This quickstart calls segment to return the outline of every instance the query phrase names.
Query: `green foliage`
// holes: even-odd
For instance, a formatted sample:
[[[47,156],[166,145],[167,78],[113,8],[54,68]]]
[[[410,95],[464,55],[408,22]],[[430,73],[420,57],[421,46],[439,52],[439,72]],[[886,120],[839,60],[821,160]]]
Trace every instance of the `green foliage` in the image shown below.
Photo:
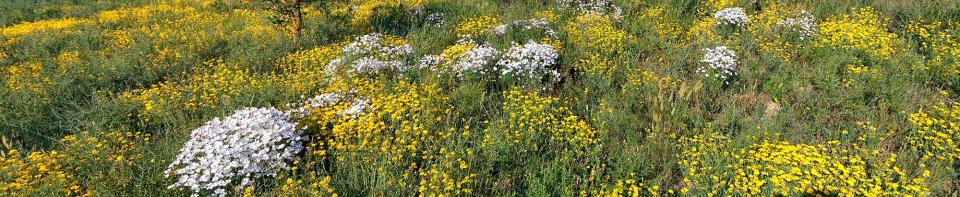
[[[396,196],[444,194],[458,196],[587,196],[619,194],[702,196],[923,194],[941,197],[958,192],[956,111],[960,92],[960,8],[952,1],[763,1],[729,0],[613,1],[590,13],[552,0],[423,0],[253,1],[237,0],[215,1],[198,0],[130,1],[47,0],[0,2],[0,163],[0,195],[183,196],[190,192],[166,189],[174,181],[162,174],[195,127],[244,107],[273,106],[286,109],[315,95],[349,92],[349,100],[314,109],[317,113],[296,122],[309,126],[304,135],[308,147],[293,168],[274,177],[258,179],[252,188],[232,188],[231,195]],[[448,71],[454,63],[420,69],[418,58],[433,54],[448,59],[466,39],[504,51],[529,41],[552,45],[560,57],[548,67],[561,75],[556,83],[513,78],[490,72],[460,77]],[[358,36],[380,33],[389,46],[409,44],[413,53],[396,59],[412,69],[356,76],[347,69],[326,70]],[[735,74],[726,79],[702,73],[704,49],[723,45],[736,53]],[[820,31],[808,39],[777,23],[798,14],[803,9],[815,17]],[[779,184],[794,167],[802,171],[848,168],[868,175],[831,180],[810,174]],[[743,7],[751,22],[742,26],[718,26],[712,13],[726,7]],[[355,118],[337,113],[365,98],[371,107]],[[543,27],[502,26],[529,19],[545,21]],[[768,174],[738,174],[736,166],[748,166]],[[800,187],[799,181],[818,179],[824,187]],[[888,185],[870,192],[847,190],[877,185]],[[831,160],[827,162],[795,163],[792,158]],[[481,66],[498,67],[496,60]],[[610,6],[622,9],[617,16]]]

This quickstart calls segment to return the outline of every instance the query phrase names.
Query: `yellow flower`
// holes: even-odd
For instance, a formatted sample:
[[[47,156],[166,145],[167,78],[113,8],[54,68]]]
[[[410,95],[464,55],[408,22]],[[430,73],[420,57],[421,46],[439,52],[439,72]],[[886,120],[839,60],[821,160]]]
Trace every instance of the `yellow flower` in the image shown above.
[[[820,36],[815,40],[817,46],[827,46],[842,49],[853,49],[860,50],[865,52],[873,57],[883,60],[890,59],[896,51],[893,44],[898,37],[894,34],[887,31],[887,25],[890,19],[882,18],[869,7],[867,7],[838,17],[829,19],[820,24]]]

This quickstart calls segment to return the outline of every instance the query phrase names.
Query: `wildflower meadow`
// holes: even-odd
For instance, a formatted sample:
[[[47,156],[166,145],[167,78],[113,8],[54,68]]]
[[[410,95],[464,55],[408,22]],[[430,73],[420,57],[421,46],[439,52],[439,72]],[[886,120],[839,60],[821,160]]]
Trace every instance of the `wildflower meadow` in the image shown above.
[[[960,196],[960,2],[953,0],[900,1],[896,0],[328,0],[0,0],[0,196],[704,196]]]

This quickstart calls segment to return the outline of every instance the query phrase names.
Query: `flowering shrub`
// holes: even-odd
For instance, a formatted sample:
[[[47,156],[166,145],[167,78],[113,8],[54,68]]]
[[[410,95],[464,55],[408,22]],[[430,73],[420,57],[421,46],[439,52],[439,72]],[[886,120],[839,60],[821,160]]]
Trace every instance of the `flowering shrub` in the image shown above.
[[[908,23],[906,29],[918,39],[920,45],[918,49],[924,56],[925,62],[922,69],[931,69],[931,73],[942,83],[950,85],[956,89],[960,89],[960,23],[956,22],[951,23],[939,22],[925,22],[921,20]]]
[[[738,63],[736,53],[732,50],[725,46],[716,46],[718,47],[704,49],[705,54],[701,60],[701,62],[707,63],[707,67],[701,67],[697,69],[697,73],[702,73],[706,76],[714,76],[725,80],[725,83],[729,83],[728,78],[736,75],[736,71]]]
[[[557,82],[560,78],[560,73],[550,67],[556,64],[558,56],[552,45],[543,44],[539,44],[533,41],[528,41],[528,43],[521,45],[516,45],[510,48],[497,63],[500,68],[501,75],[537,80],[545,76],[552,82]]]
[[[475,74],[484,75],[493,69],[488,66],[501,54],[498,50],[486,44],[478,44],[471,40],[459,40],[458,43],[447,48],[439,55],[431,55],[420,59],[420,68],[427,68],[435,70],[442,70],[454,72],[458,78],[462,78],[467,75]]]
[[[619,18],[622,14],[622,11],[620,7],[615,5],[611,0],[557,0],[557,3],[561,5],[561,7],[572,7],[576,9],[576,11],[583,13],[604,14],[610,14],[615,17]]]
[[[729,25],[743,27],[749,23],[749,19],[743,8],[735,7],[733,8],[726,8],[715,13],[714,12],[713,18],[716,19],[717,25]]]
[[[836,146],[840,142],[832,143],[828,146],[822,145],[792,144],[784,141],[777,142],[763,141],[738,150],[730,145],[731,139],[714,131],[709,131],[703,134],[680,138],[679,142],[684,147],[678,163],[685,168],[686,175],[683,181],[687,186],[680,192],[695,191],[716,194],[723,193],[733,195],[838,195],[869,196],[904,195],[923,196],[929,191],[924,185],[926,175],[918,176],[903,171],[895,163],[897,154],[888,154],[881,150],[870,150],[857,147]]]
[[[458,37],[463,38],[473,38],[486,35],[494,31],[497,27],[501,25],[501,22],[499,18],[488,16],[482,16],[476,17],[469,18],[459,23],[454,30],[454,32]]]
[[[52,82],[50,77],[44,75],[43,63],[38,62],[25,62],[20,64],[10,65],[6,71],[7,74],[5,87],[10,90],[37,93],[43,92],[44,88]]]
[[[157,84],[145,89],[138,89],[122,93],[120,98],[143,106],[143,110],[140,115],[146,118],[152,118],[161,117],[173,111],[180,110],[192,111],[215,108],[223,104],[230,99],[246,94],[248,89],[258,89],[263,86],[264,82],[253,74],[250,70],[233,63],[225,63],[221,60],[215,60],[204,63],[208,72],[192,76],[187,80],[176,82],[169,81]]]
[[[572,114],[568,108],[555,106],[559,104],[558,98],[543,96],[537,93],[525,92],[515,87],[505,93],[505,101],[502,106],[505,113],[505,118],[492,123],[490,129],[496,128],[498,130],[491,130],[487,135],[496,136],[500,141],[496,142],[511,144],[519,149],[520,153],[525,154],[539,151],[531,148],[537,147],[545,149],[549,146],[554,147],[565,147],[574,150],[578,150],[591,147],[599,142],[599,135],[597,131],[579,117]],[[493,131],[504,132],[490,134]],[[565,150],[561,148],[555,151]]]
[[[819,28],[816,19],[810,14],[806,10],[774,4],[767,7],[759,13],[750,17],[751,22],[748,26],[748,30],[753,34],[758,46],[762,52],[771,53],[777,55],[783,60],[790,61],[796,59],[796,54],[809,44],[805,41],[810,41],[817,32]],[[800,39],[789,39],[796,37]]]
[[[134,160],[142,158],[141,144],[150,140],[150,135],[137,132],[124,132],[110,131],[98,136],[87,132],[66,136],[57,141],[63,145],[58,150],[29,152],[23,155],[16,149],[0,153],[0,195],[24,196],[37,195],[91,196],[90,187],[97,183],[108,182],[118,186],[130,180],[123,180],[116,177],[119,173],[128,172],[134,164]],[[101,169],[112,169],[107,172]]]
[[[759,195],[763,191],[783,195],[810,194],[830,194],[876,196],[901,195],[920,196],[925,195],[926,191],[923,178],[910,179],[903,171],[893,165],[897,155],[892,155],[889,159],[882,161],[870,161],[858,155],[850,156],[842,155],[838,152],[830,152],[826,147],[801,144],[792,144],[785,142],[775,143],[765,142],[752,146],[747,150],[741,150],[738,165],[731,189],[735,192],[750,195]]]
[[[7,42],[2,44],[10,45],[18,41],[22,37],[38,32],[64,31],[77,26],[93,24],[93,21],[85,19],[69,18],[65,18],[61,19],[45,20],[31,22],[25,22],[0,29],[0,35],[1,35],[7,38]]]
[[[578,16],[563,26],[562,30],[566,32],[568,36],[568,43],[582,50],[591,51],[596,51],[604,53],[614,53],[623,51],[627,45],[633,42],[635,38],[629,35],[624,31],[615,27],[614,22],[611,18],[601,15],[589,13]]]
[[[802,40],[806,40],[811,38],[815,34],[818,32],[818,25],[816,20],[814,16],[805,10],[801,10],[800,12],[796,14],[792,17],[785,18],[777,23],[776,26],[780,28],[789,29],[799,34],[799,38]]]
[[[245,108],[238,111],[222,120],[217,118],[192,131],[190,140],[186,142],[177,156],[164,173],[166,177],[176,176],[177,180],[169,188],[182,188],[192,190],[195,196],[205,191],[212,191],[214,195],[223,196],[227,195],[227,187],[234,184],[240,188],[250,186],[256,178],[275,175],[282,170],[286,170],[290,168],[289,162],[297,159],[295,155],[303,149],[300,136],[301,132],[296,123],[289,122],[290,114],[271,108]]]
[[[683,34],[683,29],[675,17],[669,16],[667,15],[666,10],[663,5],[658,5],[647,8],[642,11],[640,17],[645,22],[653,23],[654,28],[657,32],[660,38],[664,38],[677,39]]]
[[[897,39],[897,35],[886,31],[886,26],[889,22],[889,19],[883,18],[874,12],[872,8],[866,7],[848,14],[826,20],[820,24],[820,35],[815,42],[820,46],[827,46],[842,49],[854,49],[862,51],[875,58],[884,60],[890,58],[896,51],[893,45],[894,40]]]
[[[909,141],[922,151],[923,160],[942,161],[946,161],[953,163],[960,159],[960,128],[960,102],[950,102],[932,106],[931,110],[917,112],[910,115],[909,122],[912,123],[916,130],[909,138]]]
[[[550,21],[546,18],[538,18],[534,19],[516,20],[506,24],[500,25],[494,28],[494,33],[497,35],[502,35],[508,32],[508,30],[521,30],[525,31],[534,30],[538,30],[552,38],[557,38],[557,33],[554,29],[550,27]]]
[[[651,186],[648,186],[641,182],[637,180],[633,179],[620,179],[622,180],[617,180],[615,184],[610,187],[604,187],[596,191],[594,195],[601,196],[615,196],[619,197],[624,196],[636,197],[645,196],[659,196],[661,192],[659,186],[655,185]]]
[[[51,151],[47,153],[41,152],[31,152],[24,158],[20,158],[20,152],[16,150],[11,150],[0,155],[0,162],[3,166],[0,170],[0,194],[11,195],[25,195],[34,193],[41,189],[56,189],[58,194],[63,195],[81,195],[82,191],[73,174],[69,173],[63,163],[67,156],[60,152],[56,151]]]
[[[391,36],[384,36],[377,33],[357,37],[355,41],[343,47],[342,51],[343,57],[333,61],[328,65],[328,69],[335,68],[346,65],[352,73],[360,73],[367,74],[378,73],[392,70],[402,72],[408,70],[408,65],[404,62],[404,58],[413,52],[412,47],[403,39]]]

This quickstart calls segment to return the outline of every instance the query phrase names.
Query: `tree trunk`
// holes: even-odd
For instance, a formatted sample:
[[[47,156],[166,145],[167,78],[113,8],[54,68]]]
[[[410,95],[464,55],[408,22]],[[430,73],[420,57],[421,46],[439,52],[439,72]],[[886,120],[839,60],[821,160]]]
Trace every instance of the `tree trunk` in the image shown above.
[[[292,23],[294,29],[293,30],[293,44],[295,48],[299,48],[299,42],[300,36],[302,29],[302,20],[301,5],[300,0],[294,0],[292,1],[293,5],[292,6],[293,10]]]

